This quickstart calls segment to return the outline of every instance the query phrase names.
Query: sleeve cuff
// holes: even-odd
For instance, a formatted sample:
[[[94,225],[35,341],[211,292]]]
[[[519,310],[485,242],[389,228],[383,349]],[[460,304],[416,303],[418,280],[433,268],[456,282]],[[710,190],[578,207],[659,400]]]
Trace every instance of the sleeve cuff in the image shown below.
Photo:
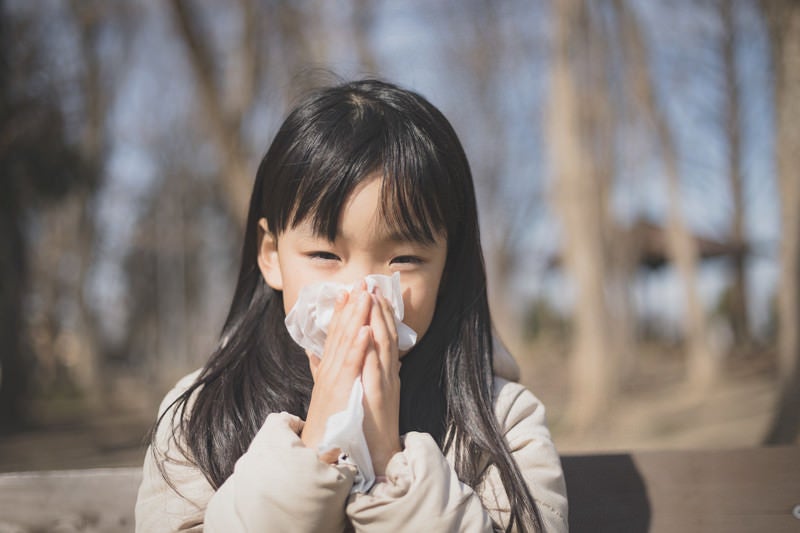
[[[470,487],[461,482],[432,437],[425,433],[410,432],[403,438],[404,450],[394,455],[387,464],[385,481],[377,482],[368,493],[351,495],[347,508],[347,513],[356,531],[369,530],[491,531],[491,523],[487,513],[483,510],[480,500]]]
[[[268,416],[246,452],[237,461],[234,471],[212,498],[206,512],[206,523],[208,531],[229,531],[233,529],[252,531],[283,530],[300,531],[318,531],[326,528],[343,529],[345,524],[345,503],[354,478],[350,467],[325,464],[319,459],[315,450],[305,447],[299,436],[304,423],[298,417],[285,413],[273,413]]]

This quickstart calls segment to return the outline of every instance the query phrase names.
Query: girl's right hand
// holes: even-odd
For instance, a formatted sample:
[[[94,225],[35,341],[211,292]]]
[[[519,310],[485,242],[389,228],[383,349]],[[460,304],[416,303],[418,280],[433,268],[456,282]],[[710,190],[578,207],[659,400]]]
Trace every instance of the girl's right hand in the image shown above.
[[[374,471],[377,476],[384,476],[387,465],[392,456],[402,450],[399,432],[400,390],[401,386],[399,374],[400,364],[398,345],[398,338],[392,306],[376,288],[370,318],[371,342],[368,348],[362,372],[362,380],[364,388],[364,401],[365,415],[363,427]]]
[[[307,352],[314,385],[305,424],[301,434],[301,439],[306,446],[316,449],[324,434],[327,421],[330,416],[346,408],[354,380],[361,374],[370,339],[369,317],[372,305],[371,295],[366,291],[366,286],[364,282],[349,294],[343,291],[338,297],[333,316],[330,324],[322,358]],[[319,456],[324,462],[334,463],[339,456],[340,450],[331,450]]]

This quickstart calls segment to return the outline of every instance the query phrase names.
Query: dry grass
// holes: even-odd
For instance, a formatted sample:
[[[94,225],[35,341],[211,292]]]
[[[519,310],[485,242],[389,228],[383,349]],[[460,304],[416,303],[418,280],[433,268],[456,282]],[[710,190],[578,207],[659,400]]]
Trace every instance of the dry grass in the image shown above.
[[[595,428],[585,431],[575,431],[565,418],[569,397],[569,388],[564,347],[552,342],[533,345],[519,359],[522,369],[522,380],[548,407],[548,420],[556,445],[561,453],[577,453],[653,449],[741,448],[760,445],[772,415],[777,393],[773,354],[767,351],[736,357],[725,361],[720,379],[709,389],[701,391],[690,389],[683,380],[683,362],[680,353],[674,349],[650,346],[642,349],[634,375],[624,384],[611,409]]]
[[[568,405],[569,393],[565,348],[554,342],[541,342],[525,349],[513,349],[522,369],[522,381],[547,405],[549,425],[560,453],[593,453],[609,451],[656,449],[742,448],[759,445],[769,423],[776,395],[773,355],[767,352],[727,360],[721,380],[707,391],[691,391],[682,381],[683,365],[679,352],[661,347],[649,347],[642,350],[635,374],[625,385],[613,408],[594,431],[575,432],[564,417]],[[119,376],[111,389],[116,393],[104,412],[90,417],[60,416],[62,422],[46,417],[41,418],[47,424],[30,431],[0,438],[0,472],[141,465],[145,448],[144,440],[155,415],[157,402],[162,393],[154,390],[152,399],[142,393],[154,388],[130,377]]]

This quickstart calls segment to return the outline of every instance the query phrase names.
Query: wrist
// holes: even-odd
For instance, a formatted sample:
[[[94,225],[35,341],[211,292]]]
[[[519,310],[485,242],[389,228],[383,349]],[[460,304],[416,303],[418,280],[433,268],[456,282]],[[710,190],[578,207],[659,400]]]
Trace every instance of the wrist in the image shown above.
[[[373,469],[376,477],[385,477],[387,467],[392,458],[403,450],[398,441],[397,445],[390,448],[385,452],[377,453],[372,455]]]

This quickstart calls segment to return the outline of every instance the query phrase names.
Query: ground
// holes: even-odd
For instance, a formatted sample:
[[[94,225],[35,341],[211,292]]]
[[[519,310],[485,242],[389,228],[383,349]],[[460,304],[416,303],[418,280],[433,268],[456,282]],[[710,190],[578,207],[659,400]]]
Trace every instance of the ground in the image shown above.
[[[707,391],[690,391],[683,382],[681,354],[667,350],[649,350],[642,355],[634,378],[628,382],[599,430],[581,433],[571,430],[564,416],[568,400],[566,371],[561,351],[543,346],[534,346],[515,352],[522,368],[522,381],[547,405],[549,422],[557,448],[562,453],[596,453],[622,450],[737,448],[759,446],[769,423],[776,397],[774,358],[768,351],[732,358],[725,363],[723,377]],[[119,397],[105,413],[87,419],[74,415],[36,429],[0,438],[0,472],[140,465],[144,457],[146,437],[155,414],[153,401],[141,401],[141,385],[132,379],[120,377],[116,390]]]
[[[557,350],[547,350],[540,346],[533,348],[528,357],[520,357],[522,380],[548,407],[548,422],[560,453],[597,453],[608,451],[655,449],[680,449],[741,448],[761,445],[770,422],[777,395],[774,354],[767,350],[753,351],[746,355],[739,355],[724,361],[720,379],[706,390],[699,391],[690,389],[684,381],[684,363],[680,351],[661,348],[642,349],[634,377],[625,383],[606,419],[590,432],[575,432],[565,419],[568,397],[564,392],[568,388],[567,370]]]

